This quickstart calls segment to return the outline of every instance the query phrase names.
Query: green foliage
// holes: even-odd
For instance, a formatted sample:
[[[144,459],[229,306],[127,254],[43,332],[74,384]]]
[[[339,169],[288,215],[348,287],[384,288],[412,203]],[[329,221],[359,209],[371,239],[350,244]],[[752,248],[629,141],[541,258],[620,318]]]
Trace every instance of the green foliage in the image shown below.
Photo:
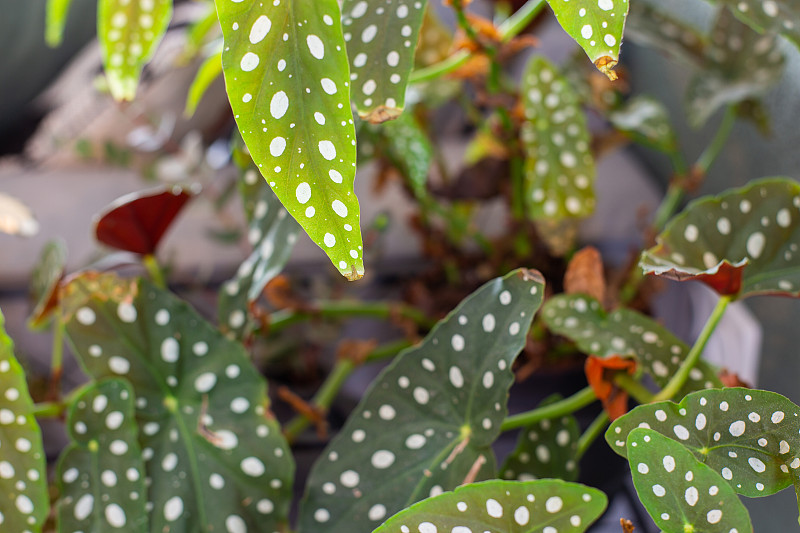
[[[424,533],[449,532],[460,533],[490,531],[501,533],[528,533],[539,532],[582,533],[603,513],[608,500],[602,492],[579,484],[552,480],[541,480],[531,482],[491,481],[463,486],[450,492],[427,499],[394,516],[373,533],[390,533],[416,531]]]
[[[205,59],[203,63],[198,70],[197,74],[190,87],[187,98],[184,114],[190,117],[196,112],[198,106],[209,87],[222,73],[222,52],[218,52]]]
[[[50,47],[57,47],[62,43],[64,30],[66,23],[70,5],[72,0],[48,0],[46,10],[45,40]]]
[[[445,490],[451,490],[470,477],[480,480],[494,477],[496,460],[490,446],[499,434],[506,411],[507,391],[513,381],[511,365],[523,347],[531,321],[542,300],[544,288],[541,276],[536,271],[518,270],[489,282],[465,300],[432,330],[420,346],[405,351],[376,379],[339,434],[332,440],[311,472],[306,495],[301,507],[300,526],[303,532],[368,530],[409,504]]]
[[[32,273],[31,287],[32,299],[36,304],[29,318],[28,324],[31,329],[41,329],[48,323],[52,313],[57,304],[57,293],[60,282],[65,273],[66,253],[66,246],[62,240],[52,240],[45,245],[39,260]]]
[[[652,97],[644,96],[638,96],[630,99],[621,107],[609,113],[608,118],[615,128],[631,137],[636,143],[670,154],[678,151],[677,139],[671,123],[668,111],[662,103]]]
[[[728,6],[738,18],[759,32],[782,34],[796,45],[800,47],[800,5],[791,0],[720,0],[721,4]]]

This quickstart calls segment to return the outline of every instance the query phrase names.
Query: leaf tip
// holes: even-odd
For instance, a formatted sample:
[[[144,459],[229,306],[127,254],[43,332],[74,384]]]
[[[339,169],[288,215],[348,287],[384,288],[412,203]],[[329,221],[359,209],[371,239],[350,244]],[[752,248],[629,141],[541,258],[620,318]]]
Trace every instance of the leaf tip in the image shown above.
[[[350,270],[339,270],[342,274],[347,280],[352,282],[362,279],[365,273],[363,266],[359,266],[354,264],[350,266]]]
[[[617,73],[613,70],[618,63],[618,61],[608,56],[602,56],[594,62],[595,66],[612,81],[616,81],[618,77]]]
[[[359,117],[366,121],[370,122],[372,124],[379,124],[396,119],[402,114],[403,109],[401,108],[382,105],[365,112],[359,112]]]

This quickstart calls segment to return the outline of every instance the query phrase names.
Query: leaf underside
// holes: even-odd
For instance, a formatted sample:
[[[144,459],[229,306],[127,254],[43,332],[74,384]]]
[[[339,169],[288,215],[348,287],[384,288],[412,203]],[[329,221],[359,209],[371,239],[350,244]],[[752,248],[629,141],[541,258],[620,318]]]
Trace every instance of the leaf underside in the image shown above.
[[[361,118],[373,123],[381,123],[398,117],[404,109],[408,78],[413,68],[418,38],[428,0],[398,0],[394,2],[369,2],[365,0],[345,0],[342,7],[342,23],[350,64],[353,87],[351,98]]]
[[[726,532],[749,533],[753,531],[748,512],[736,494],[723,478],[712,469],[696,459],[692,453],[678,443],[650,429],[637,428],[630,433],[627,440],[628,457],[634,484],[640,499],[657,525],[665,532]]]
[[[496,480],[471,484],[456,488],[454,492],[447,492],[418,503],[394,516],[373,533],[444,532],[461,533],[490,531],[496,533],[532,533],[537,532],[582,533],[604,512],[608,500],[601,491],[583,485],[556,480],[544,480],[521,482]]]
[[[350,100],[349,69],[337,0],[254,2],[232,2],[228,0],[215,0],[224,38],[222,61],[227,91],[239,130],[257,166],[281,202],[315,242],[324,250],[341,274],[351,280],[360,279],[364,273],[359,204],[353,189],[356,160],[356,140]]]
[[[538,271],[519,270],[491,281],[470,296],[433,329],[423,343],[402,353],[374,382],[341,431],[330,443],[310,474],[307,493],[301,505],[300,529],[307,533],[323,530],[329,532],[370,531],[387,517],[417,501],[445,490],[451,490],[469,478],[480,480],[494,476],[495,467],[491,444],[497,436],[506,413],[507,392],[513,380],[510,366],[525,344],[526,334],[543,295],[543,281]]]
[[[294,468],[288,445],[268,410],[265,382],[252,365],[243,346],[224,337],[185,303],[145,281],[120,279],[114,275],[87,272],[74,279],[64,289],[62,299],[68,337],[87,374],[96,379],[121,376],[129,380],[134,387],[137,419],[147,475],[152,479],[147,500],[153,504],[149,531],[245,531],[271,533],[285,526]]]
[[[743,297],[759,294],[783,295],[796,297],[800,294],[800,185],[787,178],[768,178],[754,181],[742,188],[729,190],[715,197],[707,197],[692,202],[682,213],[672,220],[658,237],[656,246],[644,252],[640,260],[640,265],[646,273],[680,281],[687,280],[703,281],[721,294]]]
[[[567,80],[560,74],[554,66],[541,56],[535,56],[530,62],[524,75],[521,89],[524,100],[525,121],[522,126],[521,134],[525,152],[525,203],[531,219],[545,219],[549,220],[588,216],[594,211],[595,203],[594,185],[595,173],[595,164],[589,149],[590,138],[585,118],[579,104],[579,99]]]

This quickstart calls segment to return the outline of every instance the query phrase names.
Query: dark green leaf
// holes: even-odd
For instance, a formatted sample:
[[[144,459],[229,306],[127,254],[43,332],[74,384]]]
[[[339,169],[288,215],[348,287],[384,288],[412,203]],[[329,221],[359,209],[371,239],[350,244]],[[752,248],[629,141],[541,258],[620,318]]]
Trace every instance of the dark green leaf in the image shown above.
[[[150,531],[246,531],[270,533],[285,527],[294,469],[289,448],[269,410],[265,382],[253,367],[243,346],[225,338],[185,303],[143,280],[124,280],[113,275],[88,272],[77,277],[66,286],[62,300],[68,336],[86,372],[96,379],[123,375],[133,384],[145,466],[150,479],[149,500],[153,505]]]
[[[558,480],[540,480],[531,482],[491,481],[467,485],[418,503],[394,516],[373,533],[407,533],[411,532],[430,533],[467,533],[472,532],[515,533],[582,533],[606,510],[607,497],[599,490],[574,483],[568,483]]]
[[[64,30],[70,5],[72,0],[47,0],[46,15],[45,40],[50,47],[57,47],[62,43]]]
[[[635,487],[643,504],[657,525],[665,532],[726,532],[749,533],[753,531],[748,512],[736,494],[723,478],[712,469],[699,461],[683,446],[677,442],[649,429],[637,428],[630,433],[627,440],[628,457]]]
[[[371,530],[389,516],[415,502],[462,484],[471,472],[475,479],[484,479],[494,474],[494,457],[490,446],[497,436],[506,413],[506,399],[513,377],[510,367],[525,343],[526,334],[543,295],[543,280],[537,271],[518,270],[489,282],[465,300],[432,330],[420,346],[405,351],[377,378],[341,431],[331,442],[312,470],[300,517],[301,530],[307,533],[323,530],[329,533]]]
[[[40,532],[49,510],[49,500],[41,431],[33,414],[33,403],[29,395],[24,371],[14,356],[12,340],[5,334],[5,317],[0,312],[0,394],[0,470],[0,530],[11,532],[31,531],[36,533]]]
[[[705,50],[707,46],[707,38],[695,28],[646,2],[638,1],[631,5],[628,23],[626,30],[626,37],[639,44],[651,47],[664,52],[676,59],[697,67],[702,68],[705,64]]]
[[[356,140],[350,100],[349,71],[337,0],[254,2],[232,2],[228,0],[215,0],[225,41],[222,61],[229,98],[240,131],[256,164],[279,199],[311,237],[328,255],[341,274],[351,280],[361,279],[364,271],[359,205],[353,189],[356,160]]]
[[[61,240],[52,240],[46,244],[32,274],[31,291],[32,298],[36,305],[28,321],[29,328],[36,330],[46,326],[52,313],[58,304],[58,292],[59,284],[65,272],[66,254],[66,244]]]
[[[574,416],[570,415],[555,419],[546,419],[523,428],[520,433],[516,447],[506,460],[500,470],[502,477],[506,479],[525,481],[534,479],[551,478],[573,481],[578,478],[577,459],[577,446],[580,435],[580,429]],[[556,402],[563,398],[557,394],[546,398],[540,405],[545,406]]]
[[[381,144],[388,158],[399,170],[417,197],[427,196],[427,184],[430,167],[434,157],[433,148],[427,135],[412,114],[406,113],[395,120],[379,127],[379,133],[381,140]]]
[[[720,0],[721,3],[728,6],[738,18],[759,32],[782,34],[796,44],[794,45],[800,46],[800,4],[792,0]]]
[[[134,99],[142,69],[154,54],[157,47],[167,30],[172,14],[172,0],[99,0],[98,17],[98,32],[106,75],[112,96],[119,101],[129,101]]]
[[[622,308],[606,314],[596,299],[583,295],[559,295],[548,300],[543,309],[542,316],[549,329],[555,333],[566,337],[576,343],[582,352],[599,357],[624,356],[635,356],[644,369],[650,374],[659,387],[665,387],[687,356],[690,348],[665,328],[653,320],[633,310]],[[691,373],[679,396],[699,389],[722,386],[712,366],[701,360]]]
[[[221,59],[222,53],[219,52],[212,55],[205,60],[200,67],[189,89],[186,105],[184,112],[185,116],[189,117],[193,116],[199,104],[209,87],[222,73],[222,63]]]
[[[608,116],[609,120],[615,128],[625,133],[636,142],[648,147],[667,153],[675,153],[678,148],[676,137],[669,117],[669,113],[663,104],[656,99],[646,96],[638,96],[630,99],[622,107],[611,112]]]
[[[58,512],[58,527],[60,532],[91,531],[98,532],[120,530],[130,533],[150,533],[146,508],[147,499],[144,464],[137,436],[133,390],[124,379],[111,378],[89,386],[74,400],[67,418],[67,428],[72,441],[61,457],[57,473],[61,497]]]
[[[525,202],[528,207],[529,216],[534,219],[546,218],[550,220],[571,217],[585,217],[593,212],[595,204],[594,186],[595,170],[594,160],[589,149],[589,135],[585,117],[580,107],[578,97],[566,79],[543,57],[535,56],[529,64],[524,75],[521,89],[524,96],[525,121],[521,133],[526,155],[525,166]]]
[[[657,245],[643,253],[639,263],[646,273],[677,280],[701,280],[722,294],[741,297],[757,294],[800,296],[800,185],[787,178],[769,178],[752,182],[744,187],[727,191],[715,197],[706,197],[693,202],[678,216],[670,222],[657,239]]]

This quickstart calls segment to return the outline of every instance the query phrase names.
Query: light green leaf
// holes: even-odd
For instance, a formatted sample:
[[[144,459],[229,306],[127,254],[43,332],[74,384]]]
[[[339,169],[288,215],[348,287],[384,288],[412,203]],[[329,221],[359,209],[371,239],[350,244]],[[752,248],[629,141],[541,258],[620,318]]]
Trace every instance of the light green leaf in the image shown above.
[[[617,75],[613,70],[618,62],[629,5],[627,0],[601,0],[585,2],[578,2],[566,0],[547,0],[560,24],[567,32],[584,50],[595,66],[612,80],[617,80]]]
[[[534,479],[555,478],[567,481],[576,481],[578,476],[577,461],[577,447],[580,434],[580,428],[574,416],[570,415],[555,419],[545,419],[523,428],[520,433],[515,450],[509,455],[500,470],[503,479],[526,481]],[[561,395],[555,394],[541,402],[541,406],[552,404],[562,399]]]
[[[64,30],[66,23],[69,10],[72,0],[48,0],[46,8],[45,40],[50,47],[57,47],[62,43]]]
[[[341,274],[351,280],[360,279],[364,273],[359,204],[353,189],[356,159],[356,139],[350,101],[349,71],[337,0],[261,2],[232,2],[228,0],[215,0],[224,37],[223,68],[229,98],[240,131],[256,164],[279,199],[311,237],[328,255]]]
[[[306,533],[324,530],[328,533],[368,531],[396,512],[428,496],[460,485],[471,475],[478,480],[493,476],[494,456],[490,446],[499,433],[505,415],[508,390],[513,381],[511,365],[525,343],[527,331],[543,296],[543,280],[537,271],[518,270],[491,281],[470,296],[433,329],[420,346],[405,351],[376,379],[341,431],[330,443],[312,470],[300,514],[300,528]]]
[[[512,533],[582,533],[606,510],[607,497],[599,490],[575,483],[568,483],[558,480],[540,480],[527,482],[501,481],[491,481],[466,485],[418,503],[394,516],[373,533],[442,532],[465,533],[469,531],[475,532]]]
[[[40,532],[48,514],[49,504],[46,469],[41,432],[33,413],[33,402],[29,394],[24,371],[14,356],[12,340],[6,334],[4,316],[0,313],[0,398],[0,480],[0,523],[4,532],[25,531]]]
[[[669,113],[665,106],[656,99],[646,96],[637,96],[632,98],[621,107],[609,113],[608,118],[614,127],[626,134],[634,141],[645,146],[667,153],[675,153],[678,149],[677,140],[670,120]]]
[[[575,342],[582,352],[602,358],[614,356],[635,356],[642,367],[654,380],[659,387],[665,387],[689,354],[689,347],[665,328],[653,320],[633,310],[622,308],[606,314],[597,300],[586,295],[559,295],[549,299],[542,309],[542,318],[552,332],[566,337]],[[699,389],[723,386],[713,367],[701,360],[692,371],[679,396]]]
[[[222,73],[222,52],[220,51],[205,59],[201,65],[189,89],[184,115],[190,117],[194,115],[199,104],[209,87]]]
[[[526,155],[525,166],[525,200],[530,218],[536,219],[556,219],[588,216],[593,212],[595,204],[594,188],[595,170],[594,161],[589,149],[589,135],[585,117],[580,107],[578,97],[566,79],[543,57],[535,56],[530,62],[524,75],[521,89],[524,100],[525,121],[521,133]]]
[[[404,109],[406,88],[409,76],[413,68],[416,48],[420,29],[428,0],[398,0],[394,2],[369,2],[365,0],[344,0],[342,7],[342,22],[351,69],[351,79],[353,84],[352,99],[361,118],[372,123],[381,123],[398,117]]]
[[[800,48],[800,4],[792,0],[720,0],[720,2],[730,8],[738,18],[759,32],[782,34]]]
[[[665,532],[727,532],[752,533],[753,530],[747,510],[731,487],[714,470],[697,460],[687,449],[677,442],[649,429],[637,428],[630,433],[627,440],[628,455],[634,484],[640,499],[656,524]]]
[[[724,478],[737,493],[750,497],[766,496],[780,491],[793,484],[800,488],[798,473],[800,466],[800,408],[784,397],[773,392],[736,388],[702,390],[688,395],[678,404],[668,401],[638,406],[627,414],[613,422],[606,433],[606,439],[613,450],[623,456],[631,450],[624,446],[629,433],[638,427],[647,427],[677,441]]]
[[[108,531],[121,530],[127,533],[147,533],[151,531],[146,510],[147,492],[145,485],[146,474],[137,435],[138,430],[134,417],[134,399],[132,387],[124,380],[113,378],[90,385],[73,402],[67,418],[67,428],[72,442],[63,453],[59,462],[57,477],[61,496],[58,511],[58,531],[66,533],[77,531]]]
[[[132,383],[136,397],[135,405],[147,475],[152,479],[148,499],[153,505],[149,531],[244,531],[269,533],[286,527],[294,469],[290,450],[269,410],[266,386],[241,344],[226,339],[183,301],[143,280],[124,280],[114,275],[85,272],[69,283],[62,298],[68,338],[86,373],[95,379],[123,376]]]
[[[130,101],[134,99],[142,69],[154,54],[157,47],[167,30],[172,14],[172,0],[100,0],[98,15],[98,32],[106,75],[112,96],[119,101]]]
[[[641,254],[640,265],[646,273],[680,281],[689,280],[703,281],[719,293],[741,298],[757,294],[800,296],[800,196],[800,185],[788,178],[768,178],[754,181],[742,188],[729,190],[715,197],[705,197],[691,203],[682,213],[672,220],[657,238],[657,245]]]

